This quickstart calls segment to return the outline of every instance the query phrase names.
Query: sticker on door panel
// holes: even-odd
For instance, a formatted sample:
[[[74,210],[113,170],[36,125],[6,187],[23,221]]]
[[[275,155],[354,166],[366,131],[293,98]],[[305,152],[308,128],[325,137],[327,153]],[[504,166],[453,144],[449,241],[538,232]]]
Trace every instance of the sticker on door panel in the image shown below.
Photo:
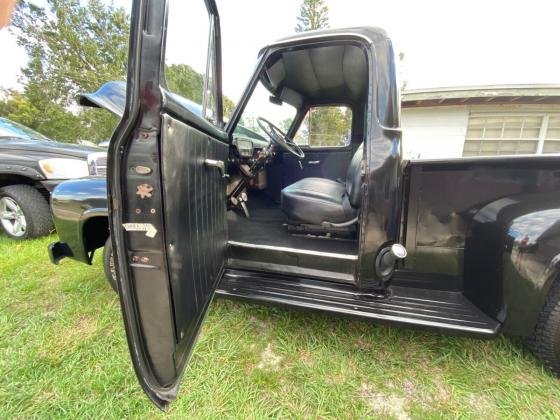
[[[146,236],[152,238],[154,238],[157,233],[157,230],[152,224],[148,223],[124,223],[123,226],[126,231],[136,231],[145,232]]]

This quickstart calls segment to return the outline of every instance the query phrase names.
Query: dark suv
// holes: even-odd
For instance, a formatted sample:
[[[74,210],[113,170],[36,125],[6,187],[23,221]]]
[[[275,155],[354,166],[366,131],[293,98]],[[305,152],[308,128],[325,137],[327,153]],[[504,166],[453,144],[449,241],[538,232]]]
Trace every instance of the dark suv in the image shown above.
[[[0,224],[6,235],[13,239],[20,240],[45,235],[54,229],[49,204],[50,193],[54,187],[64,180],[89,176],[105,176],[107,155],[102,149],[54,141],[27,127],[4,118],[0,118]]]

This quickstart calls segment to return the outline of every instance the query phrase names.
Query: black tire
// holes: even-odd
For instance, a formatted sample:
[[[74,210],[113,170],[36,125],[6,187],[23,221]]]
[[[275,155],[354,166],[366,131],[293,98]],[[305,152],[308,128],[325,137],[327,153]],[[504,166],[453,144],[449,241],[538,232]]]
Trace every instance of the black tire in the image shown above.
[[[7,230],[3,229],[7,236],[16,240],[22,240],[46,235],[55,230],[51,212],[47,201],[39,191],[31,185],[21,185],[11,185],[0,188],[0,199],[8,197],[15,201],[22,211],[25,218],[26,225],[25,232],[20,236],[16,236],[12,234]]]
[[[104,272],[107,280],[109,284],[114,291],[118,293],[116,274],[114,263],[113,253],[112,248],[111,238],[109,237],[105,243],[103,253],[103,258]]]
[[[529,338],[528,343],[529,347],[537,358],[557,376],[560,377],[560,283],[559,279],[553,285],[549,292],[542,310],[539,317],[533,336]]]

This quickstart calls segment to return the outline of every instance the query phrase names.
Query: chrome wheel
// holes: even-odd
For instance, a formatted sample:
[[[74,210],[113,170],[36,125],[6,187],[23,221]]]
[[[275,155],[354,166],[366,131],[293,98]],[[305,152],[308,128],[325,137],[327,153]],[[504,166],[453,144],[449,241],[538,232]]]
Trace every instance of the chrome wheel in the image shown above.
[[[0,198],[0,222],[4,230],[10,235],[14,237],[21,237],[25,235],[27,226],[26,219],[22,209],[14,199],[5,196],[5,197]]]

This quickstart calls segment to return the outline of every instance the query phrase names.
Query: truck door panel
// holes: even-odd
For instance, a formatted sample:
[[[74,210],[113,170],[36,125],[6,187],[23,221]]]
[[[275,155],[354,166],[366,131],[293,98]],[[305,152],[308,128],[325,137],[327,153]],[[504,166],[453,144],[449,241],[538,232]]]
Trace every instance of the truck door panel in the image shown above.
[[[113,245],[119,292],[131,357],[139,382],[150,399],[163,410],[176,397],[182,376],[223,269],[227,237],[224,170],[228,153],[227,134],[221,130],[221,93],[219,19],[214,0],[200,1],[200,9],[210,22],[208,55],[202,106],[167,90],[165,54],[169,0],[135,0],[132,11],[126,107],[121,121],[112,138],[109,151],[109,170],[108,183],[110,228]],[[196,2],[186,6],[189,12],[195,10]]]

